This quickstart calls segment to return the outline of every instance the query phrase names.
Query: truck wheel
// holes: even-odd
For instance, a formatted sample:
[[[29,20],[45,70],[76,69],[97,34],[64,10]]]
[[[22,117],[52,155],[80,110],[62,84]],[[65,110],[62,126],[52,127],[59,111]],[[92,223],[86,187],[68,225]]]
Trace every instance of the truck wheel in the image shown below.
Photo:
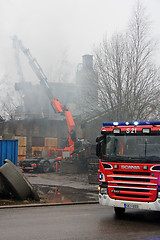
[[[43,164],[43,171],[44,173],[48,173],[50,170],[50,163],[47,161],[46,160]]]
[[[114,209],[116,216],[122,217],[123,216],[125,212],[125,208],[115,207],[114,208]]]

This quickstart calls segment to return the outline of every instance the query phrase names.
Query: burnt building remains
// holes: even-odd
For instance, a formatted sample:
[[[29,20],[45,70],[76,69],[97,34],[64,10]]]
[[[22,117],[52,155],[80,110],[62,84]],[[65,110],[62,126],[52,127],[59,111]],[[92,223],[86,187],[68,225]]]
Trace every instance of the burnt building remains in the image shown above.
[[[54,147],[62,148],[65,146],[65,142],[68,137],[68,131],[65,117],[58,113],[55,113],[51,105],[46,93],[41,84],[34,85],[30,82],[22,81],[15,84],[15,88],[20,95],[23,101],[23,106],[17,107],[16,111],[11,120],[1,123],[0,128],[0,135],[2,139],[14,139],[21,136],[26,139],[25,146],[21,146],[23,151],[19,153],[19,160],[24,158],[33,156],[34,147],[46,148],[56,146]],[[53,96],[59,100],[59,102],[66,106],[71,112],[76,125],[77,138],[87,138],[91,143],[95,143],[96,136],[99,129],[95,128],[93,121],[88,124],[85,121],[85,112],[90,115],[98,105],[98,76],[93,67],[93,55],[84,55],[82,58],[82,63],[78,64],[75,81],[74,83],[52,82],[48,84],[53,92]],[[83,122],[85,127],[81,128],[82,118],[78,116],[83,116]],[[53,143],[48,146],[48,138]]]

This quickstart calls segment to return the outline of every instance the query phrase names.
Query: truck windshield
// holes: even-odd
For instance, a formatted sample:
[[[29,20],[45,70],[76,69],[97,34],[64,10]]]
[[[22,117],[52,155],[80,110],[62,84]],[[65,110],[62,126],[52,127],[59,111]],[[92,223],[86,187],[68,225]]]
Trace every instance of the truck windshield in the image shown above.
[[[140,160],[145,158],[146,160],[155,159],[155,160],[160,162],[160,136],[143,136],[139,135],[135,136],[127,135],[107,135],[106,138],[106,144],[105,153],[106,157],[115,157],[124,160],[133,159]]]

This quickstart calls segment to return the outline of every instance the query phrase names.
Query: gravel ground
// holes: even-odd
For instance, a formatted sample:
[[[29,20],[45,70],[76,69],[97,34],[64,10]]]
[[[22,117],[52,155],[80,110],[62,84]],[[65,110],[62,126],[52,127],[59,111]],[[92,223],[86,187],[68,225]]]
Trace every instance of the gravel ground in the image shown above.
[[[88,179],[88,174],[71,174],[61,175],[57,173],[46,173],[42,174],[34,173],[25,173],[26,178],[27,177],[31,184],[37,184],[56,185],[61,186],[72,187],[78,189],[87,189],[90,191],[97,191],[98,185],[96,184],[89,184]]]

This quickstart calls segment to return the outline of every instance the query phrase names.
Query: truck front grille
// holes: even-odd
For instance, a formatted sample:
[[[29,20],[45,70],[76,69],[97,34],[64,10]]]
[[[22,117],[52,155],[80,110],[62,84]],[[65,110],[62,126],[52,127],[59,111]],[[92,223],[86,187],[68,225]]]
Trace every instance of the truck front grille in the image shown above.
[[[31,167],[31,163],[27,162],[23,162],[22,166],[25,167]]]
[[[157,176],[152,176],[150,172],[146,172],[122,171],[112,171],[108,176],[107,174],[108,188],[108,192],[110,197],[114,199],[128,200],[137,201],[142,201],[151,202],[156,200],[157,194]]]

